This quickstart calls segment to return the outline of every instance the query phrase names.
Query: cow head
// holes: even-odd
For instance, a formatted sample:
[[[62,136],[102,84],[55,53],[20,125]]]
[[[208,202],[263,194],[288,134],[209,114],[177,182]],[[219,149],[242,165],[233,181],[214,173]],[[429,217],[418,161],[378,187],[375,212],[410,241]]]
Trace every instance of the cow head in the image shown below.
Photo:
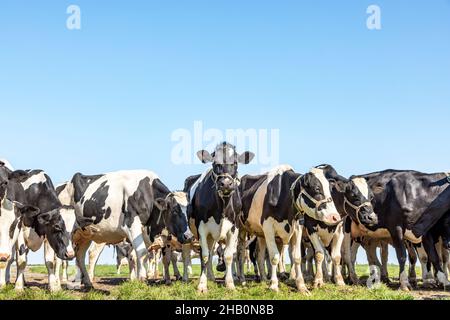
[[[331,187],[322,170],[314,167],[311,171],[300,177],[293,187],[294,193],[296,190],[296,206],[304,213],[315,220],[323,222],[328,225],[335,225],[341,222],[341,217],[337,210],[331,194]]]
[[[354,221],[365,226],[372,227],[378,224],[378,217],[375,212],[371,201],[373,200],[374,196],[372,191],[364,178],[351,178],[345,185],[343,188],[336,185],[337,189],[345,194],[344,203],[344,210],[351,218]]]
[[[65,209],[56,209],[51,211],[44,213],[39,214],[36,219],[34,225],[34,229],[39,230],[38,234],[43,234],[46,236],[47,240],[57,256],[59,258],[63,260],[72,260],[75,256],[74,250],[72,246],[72,235],[66,227],[66,224],[61,214],[61,212],[67,213]]]
[[[238,186],[238,164],[247,164],[251,162],[255,155],[252,153],[247,151],[240,155],[236,151],[235,146],[225,142],[223,142],[216,147],[215,151],[211,155],[207,150],[202,150],[197,153],[198,158],[204,163],[212,163],[212,172],[218,194],[221,198],[229,198]]]
[[[21,222],[26,219],[29,219],[35,217],[39,214],[39,209],[35,207],[23,205],[17,202],[12,202],[5,197],[1,200],[0,211],[0,263],[5,263],[9,261],[11,257],[13,248],[17,241],[19,235]]]
[[[158,224],[163,223],[168,230],[170,234],[174,235],[180,243],[184,244],[193,240],[193,236],[189,228],[188,223],[188,218],[186,213],[188,204],[187,194],[183,192],[176,192],[174,193],[170,193],[165,199],[161,198],[156,199],[156,205],[160,212],[160,215],[158,219]]]

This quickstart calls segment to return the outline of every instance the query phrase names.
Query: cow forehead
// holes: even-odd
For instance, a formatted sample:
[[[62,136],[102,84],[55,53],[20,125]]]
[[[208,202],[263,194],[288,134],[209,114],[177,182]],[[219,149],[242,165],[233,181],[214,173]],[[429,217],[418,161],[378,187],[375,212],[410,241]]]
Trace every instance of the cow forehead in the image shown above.
[[[62,208],[61,210],[60,208],[60,212],[62,219],[63,220],[67,230],[72,230],[75,224],[76,220],[75,210],[73,209]]]
[[[363,178],[353,178],[352,180],[356,186],[362,194],[367,200],[369,197],[369,187],[366,180]]]
[[[323,189],[323,191],[326,197],[331,197],[330,186],[328,181],[325,176],[324,172],[322,169],[314,168],[309,171],[320,181]]]
[[[236,152],[233,148],[229,147],[223,147],[216,149],[216,150],[214,154],[214,162],[220,164],[233,164],[237,161],[237,156]]]
[[[183,207],[187,207],[188,205],[188,200],[187,193],[183,192],[174,192],[173,194],[174,198],[179,205]]]

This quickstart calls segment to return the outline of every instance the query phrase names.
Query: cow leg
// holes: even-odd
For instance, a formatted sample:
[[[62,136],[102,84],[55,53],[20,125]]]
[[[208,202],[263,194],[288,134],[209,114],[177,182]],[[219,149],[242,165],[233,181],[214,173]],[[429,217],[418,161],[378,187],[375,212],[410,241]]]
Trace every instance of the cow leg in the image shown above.
[[[233,231],[229,231],[227,235],[226,243],[226,247],[224,253],[224,258],[226,266],[226,273],[225,280],[226,288],[230,290],[235,290],[234,280],[233,275],[233,264],[234,256],[237,250],[237,247],[239,232],[238,228]]]
[[[85,262],[87,250],[89,249],[91,242],[92,241],[87,241],[77,244],[76,249],[76,263],[78,267],[78,271],[76,279],[76,282],[80,282],[86,287],[84,288],[88,290],[93,288],[93,286],[87,270],[86,267]]]
[[[383,283],[389,284],[390,282],[388,269],[389,249],[389,243],[386,241],[381,241],[381,279]]]
[[[416,249],[417,249],[417,253],[419,257],[419,260],[421,264],[422,274],[423,285],[428,288],[434,288],[435,286],[435,281],[431,268],[427,267],[429,266],[428,256],[424,248],[424,247],[422,242]]]
[[[407,241],[406,244],[409,260],[410,265],[409,270],[409,280],[412,286],[416,287],[417,285],[416,262],[417,264],[417,254],[413,245],[411,242]]]
[[[349,233],[345,233],[343,243],[343,248],[344,260],[345,264],[347,267],[349,280],[351,284],[358,285],[359,283],[359,279],[356,273],[354,263],[353,265],[352,256],[352,248],[353,250],[351,234]]]
[[[7,264],[6,269],[6,277],[5,275],[6,284],[11,284],[11,267],[14,261],[13,259],[10,259]]]
[[[303,227],[298,222],[294,222],[294,230],[293,235],[291,239],[291,243],[289,252],[291,253],[291,262],[293,262],[293,269],[295,269],[295,275],[296,287],[300,293],[309,295],[309,292],[307,288],[303,277],[302,266],[302,254],[301,250],[302,244],[301,245],[302,239]]]
[[[60,291],[61,289],[60,283],[57,276],[55,272],[56,270],[55,260],[56,256],[54,251],[50,246],[47,240],[44,243],[44,250],[45,264],[47,268],[48,274],[48,282],[49,290],[52,292]]]
[[[182,246],[182,250],[183,268],[183,277],[182,281],[187,283],[189,280],[189,266],[191,259],[191,246],[190,244],[186,244]]]
[[[182,278],[181,274],[178,267],[178,256],[177,254],[173,254],[173,252],[172,251],[171,260],[173,266],[174,272],[174,274],[176,281],[180,281]]]
[[[238,279],[241,284],[245,286],[246,285],[246,281],[244,265],[245,264],[247,249],[246,250],[247,238],[247,232],[243,229],[245,228],[240,228],[238,237],[237,252],[237,265]]]
[[[382,265],[379,260],[377,256],[377,251],[378,245],[376,240],[374,239],[370,239],[364,246],[364,247],[366,251],[367,258],[371,272],[372,276],[371,275],[373,281],[378,282],[382,279],[380,277]]]
[[[285,246],[282,244],[277,244],[277,248],[279,253],[280,253],[280,258],[278,266],[277,270],[278,268],[280,276],[280,277],[285,278],[287,273],[286,271],[285,254]]]
[[[449,272],[449,252],[443,245],[441,249],[442,251],[443,263],[444,273],[446,277],[447,279],[449,275],[448,270]]]
[[[257,240],[258,244],[257,245],[257,263],[260,276],[260,280],[263,282],[267,281],[267,276],[265,264],[266,256],[266,248],[267,248],[265,239],[262,237],[258,237]]]
[[[171,285],[170,268],[171,259],[172,251],[170,245],[166,245],[163,249],[163,260],[164,272],[164,276],[165,284],[167,285]]]
[[[200,237],[199,237],[201,249],[201,272],[199,284],[197,289],[199,293],[207,293],[208,289],[207,288],[208,279],[207,272],[208,265],[212,259],[212,253],[214,249],[214,241],[209,240],[209,235],[201,229],[200,228],[199,233]]]
[[[316,269],[316,273],[314,281],[314,288],[319,288],[323,286],[324,285],[323,270],[323,264],[325,256],[323,247],[319,237],[317,233],[313,233],[315,234],[310,235],[310,240],[313,246],[315,251]]]
[[[335,283],[339,286],[345,286],[345,284],[344,280],[342,276],[341,265],[341,256],[342,246],[344,239],[344,234],[342,228],[342,224],[341,226],[337,228],[336,232],[333,238],[332,244],[331,255],[333,265],[334,273],[334,279]]]
[[[24,275],[27,264],[27,253],[20,254],[18,250],[17,252],[17,258],[16,262],[17,266],[17,275],[15,287],[15,290],[20,291],[24,290],[25,284],[25,282]]]
[[[423,242],[424,248],[428,256],[428,258],[431,262],[433,266],[436,271],[436,277],[437,281],[445,287],[450,285],[450,283],[446,277],[441,266],[440,259],[432,238],[431,235],[428,234],[423,237]]]
[[[101,254],[104,249],[107,243],[99,244],[94,243],[94,244],[89,251],[89,275],[92,280],[94,280],[95,274],[95,267]]]
[[[392,239],[400,267],[400,277],[399,275],[400,283],[400,290],[404,291],[408,291],[413,290],[408,280],[408,274],[405,267],[407,258],[407,251],[404,243],[403,234],[403,229],[400,227],[396,227],[395,233],[392,233]]]
[[[129,231],[129,239],[131,243],[136,255],[137,273],[137,277],[139,281],[145,282],[147,279],[147,275],[146,273],[144,260],[147,253],[147,248],[145,244],[144,237],[142,230],[142,224],[140,218],[136,215]]]
[[[279,283],[277,275],[277,268],[279,264],[280,260],[280,255],[277,244],[275,238],[275,233],[271,225],[265,228],[263,226],[267,247],[269,254],[269,258],[271,262],[272,269],[271,276],[271,283],[270,288],[272,291],[279,292]]]

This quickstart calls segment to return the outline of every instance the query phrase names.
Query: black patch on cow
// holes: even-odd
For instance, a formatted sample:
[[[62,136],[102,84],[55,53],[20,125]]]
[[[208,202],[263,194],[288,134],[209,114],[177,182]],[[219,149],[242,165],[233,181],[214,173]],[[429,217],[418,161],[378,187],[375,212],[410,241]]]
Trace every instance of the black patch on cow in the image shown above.
[[[285,226],[285,230],[288,234],[289,232],[290,234],[291,228],[289,224],[286,224]]]
[[[19,221],[20,220],[16,218],[10,227],[9,232],[9,238],[12,239],[13,239],[13,236],[16,229],[18,225]]]
[[[104,209],[106,201],[108,197],[109,186],[106,185],[108,181],[104,181],[92,195],[92,197],[88,199],[85,199],[85,196],[82,196],[81,201],[84,205],[83,216],[88,217],[94,218],[94,224],[98,224],[104,219],[108,219],[111,214],[111,209],[109,206],[106,210]]]
[[[28,251],[28,250],[24,244],[21,244],[21,245],[19,249],[19,255],[21,256],[27,253]]]

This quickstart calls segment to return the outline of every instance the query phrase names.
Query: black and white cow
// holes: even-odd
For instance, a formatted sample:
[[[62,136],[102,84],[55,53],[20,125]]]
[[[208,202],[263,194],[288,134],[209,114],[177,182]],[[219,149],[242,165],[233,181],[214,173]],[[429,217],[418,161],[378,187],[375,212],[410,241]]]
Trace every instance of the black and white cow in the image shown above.
[[[337,173],[335,169],[330,165],[325,165],[318,166],[314,169],[321,170],[332,187],[331,194],[337,209],[340,215],[340,222],[332,224],[326,224],[311,217],[306,215],[304,224],[315,252],[317,268],[315,280],[315,287],[319,287],[323,285],[322,265],[324,254],[324,248],[329,249],[331,254],[331,260],[334,272],[334,279],[336,284],[341,286],[345,285],[341,271],[341,264],[342,246],[345,238],[344,227],[345,216],[350,215],[356,219],[361,219],[369,224],[374,224],[378,221],[371,202],[373,195],[365,179],[361,178],[357,178],[347,179]],[[351,276],[354,272],[354,270],[350,270]]]
[[[262,280],[265,280],[264,259],[266,246],[267,247],[272,265],[271,283],[270,289],[278,292],[278,280],[276,271],[281,257],[280,251],[282,247],[277,245],[277,238],[281,240],[282,245],[291,244],[292,255],[294,262],[297,289],[304,293],[309,293],[305,285],[301,268],[301,243],[303,231],[300,221],[306,215],[323,222],[327,225],[334,225],[340,221],[340,216],[335,206],[331,193],[331,187],[322,170],[314,168],[303,176],[295,172],[291,166],[285,165],[275,168],[265,175],[257,176],[244,176],[241,185],[243,196],[242,201],[243,207],[241,220],[245,227],[241,229],[240,244],[245,243],[241,240],[246,239],[245,231],[258,236],[259,255],[258,264]],[[244,251],[244,246],[240,245],[239,255],[240,277],[243,278],[242,270]]]
[[[239,189],[238,164],[249,164],[254,157],[254,153],[246,152],[240,155],[236,151],[235,146],[225,142],[218,145],[213,153],[203,150],[197,153],[199,159],[204,163],[212,163],[212,168],[205,171],[200,177],[188,178],[185,183],[190,202],[188,209],[188,215],[192,220],[191,229],[198,237],[202,251],[201,268],[202,270],[198,287],[198,291],[202,293],[207,292],[207,275],[206,271],[211,269],[210,265],[212,260],[213,252],[216,242],[225,241],[225,247],[224,257],[227,268],[225,279],[226,287],[233,290],[235,287],[232,272],[233,257],[236,252],[238,232],[237,221],[237,216],[241,209],[241,198]],[[209,278],[214,279],[213,274],[209,274]]]
[[[360,176],[366,179],[374,194],[373,205],[379,221],[374,225],[370,225],[362,221],[358,224],[354,221],[352,225],[352,233],[378,238],[391,239],[400,265],[400,288],[408,292],[411,288],[405,266],[407,258],[407,252],[405,244],[405,240],[415,243],[422,242],[429,258],[437,272],[437,280],[445,286],[449,285],[441,266],[432,237],[429,232],[450,208],[450,179],[448,174],[442,173],[427,174],[415,171],[387,170]]]
[[[69,186],[70,196],[78,216],[92,219],[92,223],[77,232],[75,238],[77,264],[81,271],[82,283],[88,288],[93,286],[84,264],[86,252],[90,245],[91,241],[98,243],[117,244],[127,239],[131,242],[136,253],[137,274],[138,280],[145,281],[147,277],[145,266],[145,259],[149,248],[156,237],[166,230],[177,237],[178,241],[184,243],[191,240],[192,236],[188,228],[187,218],[179,206],[172,192],[164,185],[156,174],[150,171],[142,170],[135,170],[131,171],[121,171],[92,176],[86,176],[79,173],[74,175]]]
[[[65,260],[74,259],[74,251],[72,246],[71,235],[62,216],[66,209],[62,205],[58,198],[50,177],[43,170],[12,171],[0,163],[0,183],[5,191],[0,194],[3,203],[12,201],[19,210],[28,209],[26,215],[15,215],[14,219],[10,219],[11,224],[2,224],[1,237],[7,247],[15,244],[17,251],[17,271],[16,290],[22,290],[24,286],[24,273],[26,266],[26,256],[29,250],[36,251],[40,249],[45,242],[45,250]],[[0,253],[0,260],[9,261],[13,252]],[[52,261],[48,261],[46,253],[46,265],[53,268]],[[10,210],[5,212],[12,214],[14,212]],[[15,230],[18,230],[17,236]],[[49,268],[49,276],[51,271]]]

